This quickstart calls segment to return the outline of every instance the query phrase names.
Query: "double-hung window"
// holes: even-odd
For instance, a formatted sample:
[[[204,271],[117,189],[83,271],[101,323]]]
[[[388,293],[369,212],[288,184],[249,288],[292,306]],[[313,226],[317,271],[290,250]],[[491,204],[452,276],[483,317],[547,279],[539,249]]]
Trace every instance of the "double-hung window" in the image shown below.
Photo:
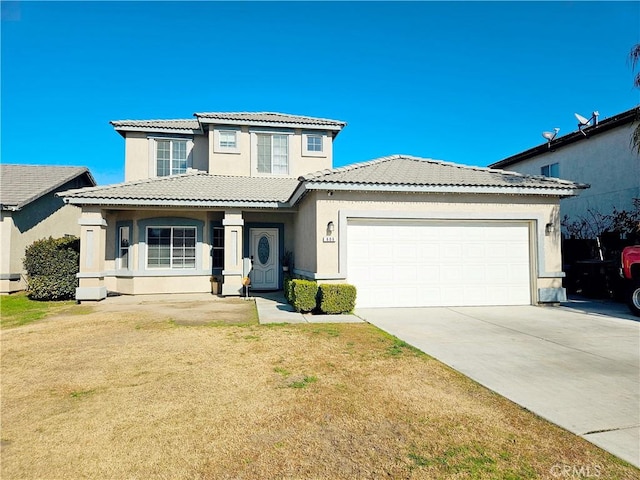
[[[237,144],[236,131],[221,130],[219,133],[219,147],[222,149],[237,149]]]
[[[147,227],[147,268],[172,269],[193,269],[196,265],[196,227]]]
[[[289,136],[280,134],[257,134],[257,171],[260,173],[265,173],[287,175],[289,167]]]
[[[181,139],[156,139],[156,172],[157,176],[166,176],[185,173],[187,169],[187,140]]]

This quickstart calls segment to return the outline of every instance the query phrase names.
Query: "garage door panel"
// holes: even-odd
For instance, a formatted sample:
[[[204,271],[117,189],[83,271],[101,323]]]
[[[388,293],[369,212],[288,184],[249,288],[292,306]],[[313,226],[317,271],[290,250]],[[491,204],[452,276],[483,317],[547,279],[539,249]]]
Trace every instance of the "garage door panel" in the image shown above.
[[[349,282],[358,288],[357,306],[361,307],[406,306],[518,305],[530,303],[529,226],[525,223],[514,224],[508,223],[468,222],[459,224],[448,222],[400,222],[386,221],[376,225],[348,224],[347,266]]]

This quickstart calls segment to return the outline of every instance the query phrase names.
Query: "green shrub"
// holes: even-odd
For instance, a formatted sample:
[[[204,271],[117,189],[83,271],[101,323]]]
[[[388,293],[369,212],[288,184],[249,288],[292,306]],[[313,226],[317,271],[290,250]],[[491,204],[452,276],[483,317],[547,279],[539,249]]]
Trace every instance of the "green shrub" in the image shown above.
[[[74,298],[77,285],[76,275],[79,270],[79,239],[75,237],[65,237],[55,239],[51,237],[47,239],[37,240],[26,249],[23,263],[28,275],[28,297],[37,300],[56,300]]]
[[[338,314],[351,312],[355,308],[356,294],[356,287],[348,284],[321,284],[319,287],[319,307],[322,312],[326,314]]]
[[[318,286],[316,282],[314,281],[298,279],[291,280],[292,302],[293,307],[299,312],[309,312],[315,309],[317,304],[317,296]]]
[[[292,303],[293,299],[292,294],[292,280],[291,276],[287,275],[284,278],[283,285],[284,293],[286,300],[290,303]]]

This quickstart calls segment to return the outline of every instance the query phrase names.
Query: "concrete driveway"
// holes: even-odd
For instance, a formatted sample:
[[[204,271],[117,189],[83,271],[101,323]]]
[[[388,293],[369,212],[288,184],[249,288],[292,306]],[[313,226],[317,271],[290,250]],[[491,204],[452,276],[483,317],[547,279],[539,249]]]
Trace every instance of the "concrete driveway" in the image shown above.
[[[640,467],[640,323],[630,316],[626,318],[559,307],[522,306],[518,307],[492,307],[360,309],[355,313],[369,322],[407,342],[503,396],[633,464]]]

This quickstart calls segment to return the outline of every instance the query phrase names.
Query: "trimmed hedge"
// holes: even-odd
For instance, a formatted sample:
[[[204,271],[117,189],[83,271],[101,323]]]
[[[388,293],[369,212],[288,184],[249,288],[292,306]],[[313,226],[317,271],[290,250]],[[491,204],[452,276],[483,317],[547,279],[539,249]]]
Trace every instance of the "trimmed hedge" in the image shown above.
[[[319,284],[318,301],[320,310],[326,314],[339,314],[351,312],[355,308],[356,294],[356,287],[349,284]]]
[[[37,240],[26,249],[23,263],[28,275],[28,296],[35,300],[57,300],[74,298],[76,288],[78,284],[76,275],[79,271],[79,239],[75,237],[66,237],[54,239],[50,237],[46,239]]]
[[[314,281],[298,279],[293,279],[290,287],[292,299],[291,303],[297,312],[309,312],[315,309],[317,304],[317,296],[318,286],[316,282]]]
[[[284,278],[283,283],[283,287],[284,293],[286,300],[290,303],[292,303],[293,299],[292,294],[292,284],[293,278],[289,275],[285,275]]]

